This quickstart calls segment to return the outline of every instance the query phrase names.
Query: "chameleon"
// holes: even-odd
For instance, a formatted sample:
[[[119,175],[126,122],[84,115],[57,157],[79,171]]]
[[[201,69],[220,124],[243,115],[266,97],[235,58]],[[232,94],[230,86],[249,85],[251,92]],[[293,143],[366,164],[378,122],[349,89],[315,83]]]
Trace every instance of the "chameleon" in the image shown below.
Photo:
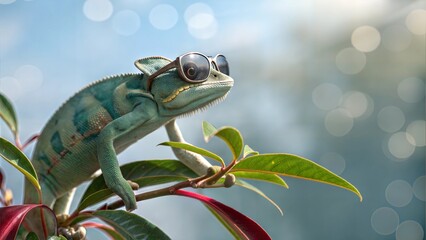
[[[41,132],[31,158],[32,163],[37,173],[42,191],[42,203],[53,209],[56,215],[68,213],[74,192],[77,186],[90,179],[100,169],[109,188],[124,201],[126,210],[131,211],[137,208],[133,189],[137,189],[137,184],[124,179],[120,171],[117,155],[143,137],[165,125],[170,140],[185,142],[174,119],[204,109],[225,98],[235,81],[229,76],[228,63],[223,55],[209,57],[197,52],[191,52],[180,56],[174,60],[158,56],[142,58],[135,61],[135,65],[141,72],[116,75],[96,81],[79,91],[62,105],[49,120]],[[211,165],[200,155],[173,148],[176,157],[198,174],[203,176]],[[30,183],[25,181],[24,203],[38,203],[37,193]]]

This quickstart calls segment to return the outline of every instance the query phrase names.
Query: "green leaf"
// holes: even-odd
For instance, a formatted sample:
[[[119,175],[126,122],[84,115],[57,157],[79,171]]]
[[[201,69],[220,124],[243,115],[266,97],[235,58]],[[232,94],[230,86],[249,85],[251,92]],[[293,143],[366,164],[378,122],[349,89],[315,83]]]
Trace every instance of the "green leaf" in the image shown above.
[[[286,182],[280,177],[274,174],[267,174],[259,172],[253,172],[235,171],[231,170],[232,174],[239,178],[244,178],[254,180],[258,180],[267,182],[271,183],[276,184],[285,188],[289,188]]]
[[[234,159],[238,159],[238,158],[241,154],[243,147],[243,140],[241,134],[236,128],[232,127],[223,127],[219,129],[215,130],[215,129],[211,124],[207,122],[203,122],[203,132],[205,140],[208,141],[214,136],[216,136],[222,139],[230,148],[233,155]]]
[[[178,148],[193,152],[199,154],[217,161],[222,164],[223,167],[225,164],[223,159],[219,156],[214,153],[207,150],[193,145],[188,143],[176,142],[164,142],[159,144],[159,145],[168,146],[175,148]]]
[[[15,139],[18,135],[18,124],[16,114],[12,104],[11,103],[4,95],[0,93],[0,110],[1,108],[0,114],[0,118],[2,118],[6,123],[15,136]]]
[[[15,146],[11,143],[5,139],[0,137],[0,156],[25,175],[25,176],[32,184],[36,188],[39,193],[41,189],[39,184],[37,175],[29,159]]]
[[[26,240],[39,240],[39,239],[36,233],[32,232],[28,233],[25,239]]]
[[[243,151],[243,158],[245,158],[250,155],[258,155],[259,153],[259,152],[254,150],[250,147],[247,145],[245,145]]]
[[[357,188],[344,179],[314,162],[296,155],[286,154],[261,154],[259,155],[251,156],[237,163],[231,171],[235,171],[256,172],[274,174],[291,177],[320,182],[336,186],[351,191],[357,195],[362,202],[362,197]]]
[[[213,125],[206,121],[203,121],[202,126],[202,127],[204,138],[204,139],[207,143],[211,137],[215,135],[214,134],[217,130]]]
[[[112,229],[105,227],[98,227],[98,229],[106,233],[111,239],[118,240],[127,240],[124,237],[113,229]]]
[[[267,200],[274,206],[277,208],[281,215],[283,215],[283,213],[281,209],[278,204],[277,204],[265,194],[259,189],[256,187],[242,180],[237,179],[235,184],[239,186],[243,187],[254,192],[258,194]]]
[[[73,226],[89,219],[93,218],[93,214],[92,216],[93,211],[81,211],[79,212],[78,212],[77,216],[73,217],[72,220],[67,223],[68,226]],[[84,224],[86,224],[85,222]]]
[[[146,160],[144,161],[140,161],[134,162],[121,166],[121,171],[124,178],[137,183],[141,189],[141,187],[151,186],[160,184],[186,180],[197,176],[194,172],[179,161],[173,160]],[[112,192],[106,185],[102,174],[93,180],[83,195],[77,210],[81,210],[98,203],[114,195]]]
[[[124,237],[124,239],[130,240],[134,240],[145,239],[147,240],[151,239],[155,240],[170,239],[162,230],[145,219],[135,214],[131,213],[121,210],[101,210],[93,213],[93,215],[99,218],[111,226]]]

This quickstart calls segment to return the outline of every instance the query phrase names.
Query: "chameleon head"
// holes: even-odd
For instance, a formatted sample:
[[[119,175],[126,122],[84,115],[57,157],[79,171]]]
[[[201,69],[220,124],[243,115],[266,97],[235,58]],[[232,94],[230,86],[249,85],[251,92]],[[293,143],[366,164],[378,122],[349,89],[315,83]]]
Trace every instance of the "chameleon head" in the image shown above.
[[[160,115],[165,116],[176,116],[198,110],[216,102],[225,97],[233,85],[233,80],[229,75],[228,63],[223,55],[218,55],[214,58],[206,56],[200,53],[191,52],[183,55],[172,61],[163,57],[151,57],[138,60],[135,63],[136,67],[140,69],[144,74],[145,87],[153,96],[158,105]]]

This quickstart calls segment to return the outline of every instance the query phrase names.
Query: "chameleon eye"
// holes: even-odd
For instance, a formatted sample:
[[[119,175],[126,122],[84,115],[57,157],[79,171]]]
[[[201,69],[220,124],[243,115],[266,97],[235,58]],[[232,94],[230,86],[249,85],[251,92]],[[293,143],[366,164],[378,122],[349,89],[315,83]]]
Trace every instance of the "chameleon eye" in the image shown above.
[[[180,58],[180,64],[181,68],[180,71],[182,72],[186,79],[192,82],[200,82],[205,81],[208,77],[210,73],[210,63],[208,59],[204,56],[196,53],[190,53],[185,55]]]

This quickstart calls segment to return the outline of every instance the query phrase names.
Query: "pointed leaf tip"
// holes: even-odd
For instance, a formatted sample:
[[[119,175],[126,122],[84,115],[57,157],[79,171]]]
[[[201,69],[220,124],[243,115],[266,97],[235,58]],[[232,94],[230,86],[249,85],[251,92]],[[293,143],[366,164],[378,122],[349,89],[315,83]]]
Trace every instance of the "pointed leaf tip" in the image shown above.
[[[18,124],[16,114],[12,104],[11,103],[4,95],[0,93],[0,110],[1,108],[0,114],[0,118],[2,118],[8,126],[13,133],[16,138],[18,134]]]
[[[245,181],[237,179],[236,184],[237,185],[243,187],[256,193],[261,196],[268,201],[279,211],[281,215],[283,215],[283,211],[282,210],[277,203],[276,203],[271,199],[264,193],[261,190]]]
[[[16,146],[0,136],[0,156],[25,175],[25,176],[39,192],[41,188],[39,184],[37,175],[35,170],[30,161],[23,152],[16,147]]]
[[[246,145],[245,144],[243,151],[243,158],[245,158],[249,156],[250,155],[257,155],[260,153],[257,151],[253,150],[250,146]]]
[[[213,125],[206,121],[203,121],[202,124],[203,134],[205,142],[208,142],[217,130]]]

